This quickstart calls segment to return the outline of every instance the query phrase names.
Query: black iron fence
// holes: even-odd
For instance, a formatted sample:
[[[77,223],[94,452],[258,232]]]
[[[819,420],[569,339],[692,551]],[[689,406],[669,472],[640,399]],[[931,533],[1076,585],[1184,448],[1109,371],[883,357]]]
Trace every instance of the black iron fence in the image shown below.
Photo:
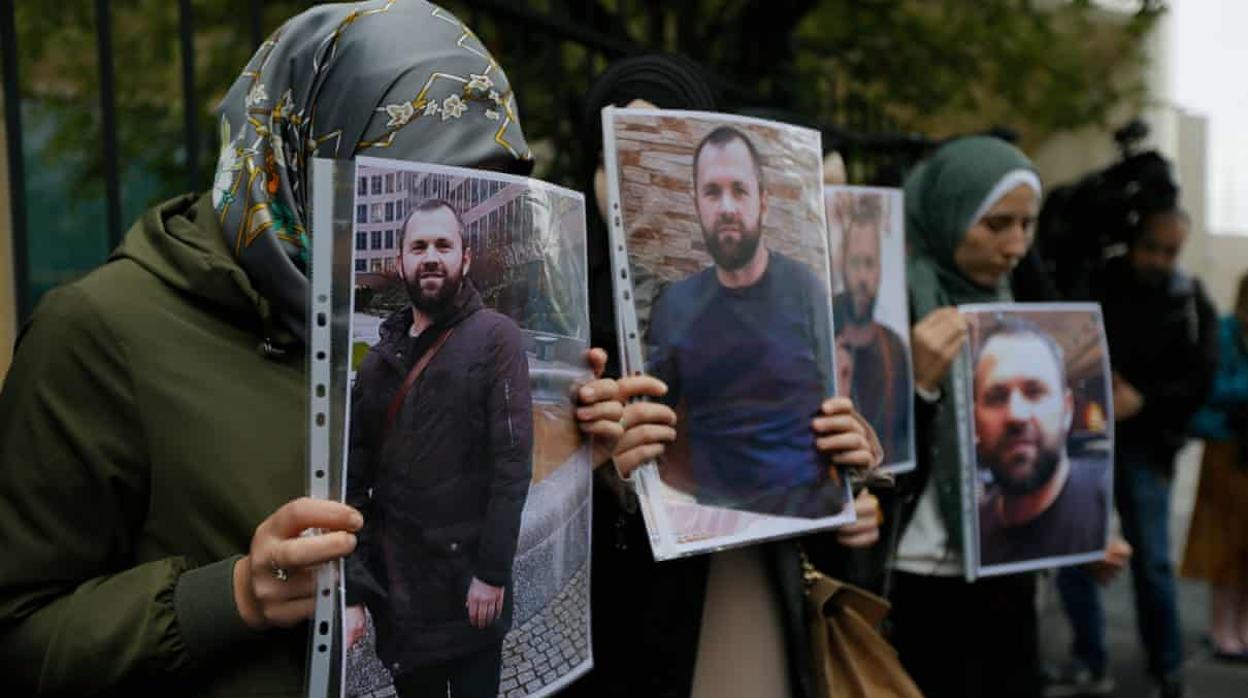
[[[293,0],[230,0],[215,3],[159,0],[118,3],[107,0],[67,3],[55,18],[57,31],[75,24],[78,54],[94,54],[94,62],[75,63],[75,54],[49,61],[49,49],[24,62],[24,42],[41,43],[49,32],[42,4],[0,0],[0,34],[15,281],[19,321],[25,319],[42,292],[98,265],[122,237],[126,223],[151,204],[182,191],[201,191],[209,185],[215,130],[204,128],[211,109],[248,56],[283,18],[312,3]],[[652,0],[466,0],[441,3],[467,21],[505,66],[516,89],[527,133],[539,157],[538,176],[578,188],[579,163],[586,161],[576,127],[582,99],[594,78],[612,59],[653,49],[711,56],[697,38],[697,3],[665,3]],[[853,182],[895,183],[928,144],[923,137],[896,133],[882,112],[847,88],[836,91],[816,110],[799,107],[780,81],[750,74],[748,66],[730,79],[714,77],[729,109],[821,128],[826,146],[843,152]],[[166,90],[148,84],[177,65]]]

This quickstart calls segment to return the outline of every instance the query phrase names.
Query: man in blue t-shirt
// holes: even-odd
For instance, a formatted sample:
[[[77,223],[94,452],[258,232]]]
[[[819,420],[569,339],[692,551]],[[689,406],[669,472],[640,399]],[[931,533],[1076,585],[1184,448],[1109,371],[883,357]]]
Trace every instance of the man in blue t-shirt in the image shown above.
[[[833,394],[829,292],[826,284],[801,263],[767,248],[762,239],[762,223],[767,207],[761,160],[749,138],[738,129],[721,125],[707,135],[696,148],[693,165],[695,202],[705,245],[715,265],[669,286],[653,304],[647,336],[647,369],[670,387],[663,399],[684,415],[693,493],[701,503],[767,513],[812,518],[837,515],[846,500],[844,488],[817,451],[810,423],[825,396]]]

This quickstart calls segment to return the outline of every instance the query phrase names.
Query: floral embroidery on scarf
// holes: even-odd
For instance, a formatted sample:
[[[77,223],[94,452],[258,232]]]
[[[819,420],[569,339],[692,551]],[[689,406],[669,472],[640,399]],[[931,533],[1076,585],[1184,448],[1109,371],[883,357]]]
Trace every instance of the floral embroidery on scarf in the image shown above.
[[[454,94],[447,97],[442,104],[442,120],[444,121],[450,118],[459,119],[468,108],[468,104],[457,95]]]
[[[263,105],[268,99],[267,88],[263,82],[257,82],[249,92],[246,98],[246,103],[248,107],[258,107]]]
[[[387,128],[394,128],[406,125],[415,115],[415,108],[411,102],[401,102],[403,103],[386,105],[384,109],[387,114],[390,118],[386,125]]]
[[[282,237],[298,239],[303,233],[302,226],[300,226],[292,210],[279,200],[271,200],[267,205],[272,222],[272,226],[276,234]]]
[[[236,177],[242,166],[242,161],[238,158],[239,151],[238,142],[243,136],[241,131],[237,139],[231,138],[231,127],[228,119],[223,116],[221,120],[220,131],[221,146],[212,191],[213,206],[219,210],[223,205],[233,202]]]

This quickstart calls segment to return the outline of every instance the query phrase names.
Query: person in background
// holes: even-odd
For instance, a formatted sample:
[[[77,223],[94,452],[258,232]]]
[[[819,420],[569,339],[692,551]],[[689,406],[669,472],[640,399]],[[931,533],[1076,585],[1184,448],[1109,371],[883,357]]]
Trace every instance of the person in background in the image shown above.
[[[1223,317],[1219,324],[1219,363],[1209,400],[1193,419],[1192,432],[1205,440],[1201,476],[1181,570],[1183,577],[1207,581],[1211,589],[1209,633],[1216,657],[1248,662],[1248,273],[1240,279],[1233,314]]]
[[[623,420],[627,426],[610,464],[595,471],[591,602],[594,621],[594,670],[560,694],[585,698],[721,696],[817,696],[803,617],[800,556],[793,541],[783,541],[712,555],[701,555],[657,563],[653,558],[638,499],[626,480],[637,467],[664,454],[665,445],[675,439],[675,411],[658,401],[634,401],[626,407]],[[591,333],[595,345],[617,347],[611,260],[606,227],[607,181],[601,150],[601,109],[606,106],[716,111],[718,100],[700,66],[681,56],[652,53],[615,62],[600,76],[586,97],[582,134],[589,155],[583,171],[588,198],[597,204],[599,215],[589,214]],[[848,400],[825,401],[825,413],[812,427],[851,447],[837,449],[847,463],[865,466],[879,462],[878,443],[868,444],[869,427],[854,413]],[[816,566],[830,550],[873,545],[878,537],[878,504],[865,489],[855,501],[858,522],[831,533],[803,539]],[[649,375],[619,378],[620,397],[661,398],[667,386]]]
[[[1131,563],[1138,628],[1148,659],[1148,669],[1163,698],[1183,696],[1182,649],[1173,564],[1170,557],[1169,504],[1177,450],[1186,442],[1189,422],[1209,393],[1217,358],[1216,314],[1199,281],[1178,270],[1177,259],[1189,232],[1190,220],[1180,208],[1144,212],[1126,254],[1110,261],[1094,287],[1094,296],[1102,306],[1113,373],[1113,409],[1115,421],[1115,500],[1124,535],[1134,552]],[[1046,688],[1046,695],[1110,694],[1114,688],[1108,678],[1104,618],[1098,587],[1088,569],[1075,567],[1059,571],[1058,588],[1074,633],[1071,662]]]
[[[905,183],[906,225],[915,388],[916,470],[902,483],[901,536],[894,562],[892,638],[903,664],[927,698],[975,698],[979,696],[1036,696],[1040,684],[1034,573],[984,578],[970,584],[963,579],[958,430],[951,371],[968,333],[967,321],[953,305],[1011,300],[1008,276],[1030,247],[1041,194],[1040,180],[1030,161],[1016,147],[990,136],[971,136],[948,142],[912,171]],[[948,629],[957,627],[964,642],[948,643]]]
[[[338,502],[304,498],[306,483],[308,172],[310,157],[350,158],[358,154],[527,173],[531,163],[507,76],[469,29],[444,10],[421,0],[320,5],[287,21],[263,44],[223,100],[217,119],[223,137],[213,190],[170,199],[145,213],[102,267],[47,294],[24,329],[0,397],[0,535],[6,560],[0,568],[0,695],[303,696],[316,567],[351,553],[364,522],[358,511]],[[602,437],[599,450],[613,451],[623,408],[612,380],[597,380],[581,388],[580,429]],[[475,75],[488,75],[493,93],[463,87]],[[436,115],[412,107],[418,93],[444,113]],[[486,115],[497,108],[511,117],[506,130]],[[599,348],[590,357],[600,372],[607,356]],[[436,73],[465,78],[431,82]]]

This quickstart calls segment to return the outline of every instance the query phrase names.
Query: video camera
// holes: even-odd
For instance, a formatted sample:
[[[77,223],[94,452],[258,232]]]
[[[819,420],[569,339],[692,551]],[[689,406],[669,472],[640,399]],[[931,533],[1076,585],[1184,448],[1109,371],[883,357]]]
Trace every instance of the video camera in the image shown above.
[[[1107,260],[1121,253],[1137,234],[1141,222],[1149,213],[1174,209],[1178,203],[1179,187],[1173,175],[1170,162],[1155,150],[1141,150],[1142,141],[1150,134],[1147,125],[1137,118],[1113,133],[1120,155],[1118,162],[1104,169],[1087,175],[1075,182],[1057,187],[1046,198],[1037,222],[1036,247],[1052,280],[1063,298],[1071,300],[1090,299],[1092,286]]]

